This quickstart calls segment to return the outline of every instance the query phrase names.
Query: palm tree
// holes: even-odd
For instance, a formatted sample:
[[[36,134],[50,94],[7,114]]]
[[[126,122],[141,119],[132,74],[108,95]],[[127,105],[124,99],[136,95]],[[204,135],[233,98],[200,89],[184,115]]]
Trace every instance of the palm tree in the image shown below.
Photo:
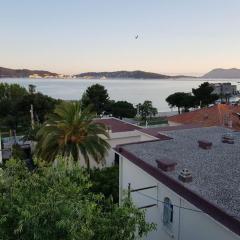
[[[54,112],[49,117],[37,134],[38,142],[36,149],[36,155],[46,161],[50,162],[54,161],[57,155],[61,155],[65,157],[72,157],[75,161],[79,160],[82,155],[87,165],[88,169],[90,169],[90,155],[99,164],[102,160],[110,147],[107,141],[105,140],[108,136],[107,129],[105,125],[93,121],[95,114],[90,112],[89,109],[82,110],[80,102],[63,102],[55,108]]]

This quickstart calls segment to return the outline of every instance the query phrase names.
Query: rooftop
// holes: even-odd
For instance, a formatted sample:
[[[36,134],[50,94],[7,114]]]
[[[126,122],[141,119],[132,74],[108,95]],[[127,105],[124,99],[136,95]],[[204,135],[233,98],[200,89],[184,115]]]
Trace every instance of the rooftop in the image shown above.
[[[161,127],[143,128],[139,129],[138,131],[149,135],[159,139],[162,140],[166,140],[171,138],[167,136],[166,135],[166,134],[162,132],[174,130],[186,129],[190,129],[200,127],[202,126],[199,124],[184,124],[186,125],[171,126]]]
[[[105,124],[113,133],[118,132],[124,132],[137,130],[142,128],[140,127],[130,123],[128,123],[116,118],[101,118],[103,119],[98,119],[94,120],[95,122]]]
[[[213,126],[228,126],[228,121],[231,120],[232,122],[232,128],[236,130],[240,130],[240,119],[238,115],[237,117],[237,113],[240,113],[240,106],[237,106],[225,104],[218,104],[211,107],[208,107],[189,112],[174,116],[168,117],[168,120],[174,122],[184,124],[201,124],[206,127]]]
[[[122,150],[140,160],[135,162],[145,166],[151,166],[150,174],[155,172],[154,178],[159,174],[166,176],[178,184],[178,190],[180,185],[185,186],[180,190],[179,195],[187,189],[216,206],[233,218],[239,223],[240,217],[240,132],[235,132],[229,129],[221,127],[209,127],[205,128],[197,128],[178,130],[174,130],[163,133],[172,139],[169,140],[148,142],[125,145],[121,146]],[[157,167],[156,159],[162,159],[164,158],[169,159],[177,163],[174,171],[161,173]],[[192,174],[193,180],[189,183],[183,184],[178,178],[180,171],[186,167]],[[201,149],[198,145],[198,140],[206,140],[213,143],[212,149],[207,150]],[[221,142],[223,134],[231,134],[235,140],[235,144],[227,144]],[[154,170],[156,168],[158,172]]]

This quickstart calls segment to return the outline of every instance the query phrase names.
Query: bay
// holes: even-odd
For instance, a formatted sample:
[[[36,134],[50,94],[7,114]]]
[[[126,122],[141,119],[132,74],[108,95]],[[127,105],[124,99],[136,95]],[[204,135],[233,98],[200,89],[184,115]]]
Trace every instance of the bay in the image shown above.
[[[110,98],[114,100],[125,100],[135,104],[141,103],[145,100],[151,100],[159,112],[171,111],[165,99],[171,94],[175,92],[191,92],[192,88],[198,87],[201,83],[206,81],[211,82],[230,82],[238,86],[238,91],[240,86],[240,79],[228,79],[214,80],[198,78],[162,79],[145,79],[141,80],[131,79],[41,79],[19,78],[0,78],[0,82],[13,83],[17,83],[27,88],[29,84],[33,84],[37,86],[37,90],[52,97],[68,100],[75,100],[80,99],[84,91],[90,86],[97,83],[105,86],[108,91]]]

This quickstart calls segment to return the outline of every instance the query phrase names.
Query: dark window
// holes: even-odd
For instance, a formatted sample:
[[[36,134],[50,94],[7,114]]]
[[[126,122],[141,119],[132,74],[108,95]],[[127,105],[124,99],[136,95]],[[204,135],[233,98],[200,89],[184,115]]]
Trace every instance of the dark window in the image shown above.
[[[115,158],[114,161],[115,165],[119,165],[119,156],[116,152],[115,154]]]
[[[173,217],[173,206],[170,199],[169,198],[165,198],[164,200],[163,213],[163,223],[166,227],[170,228],[172,227]]]

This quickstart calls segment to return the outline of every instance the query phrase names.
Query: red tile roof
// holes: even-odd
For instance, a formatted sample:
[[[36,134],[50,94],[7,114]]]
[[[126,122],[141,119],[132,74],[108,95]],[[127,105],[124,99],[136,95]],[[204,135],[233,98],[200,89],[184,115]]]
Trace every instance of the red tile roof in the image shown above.
[[[201,124],[201,125],[206,127],[211,126],[223,126],[228,127],[228,123],[230,119],[232,122],[232,128],[236,130],[240,130],[240,119],[237,113],[240,113],[240,106],[237,106],[225,104],[218,104],[211,107],[208,107],[196,110],[191,112],[185,113],[182,114],[169,117],[168,118],[169,121],[175,122],[183,124]]]
[[[115,118],[104,118],[102,119],[98,119],[94,120],[95,122],[105,124],[113,133],[118,132],[124,132],[137,130],[141,129],[141,127],[131,124]]]

